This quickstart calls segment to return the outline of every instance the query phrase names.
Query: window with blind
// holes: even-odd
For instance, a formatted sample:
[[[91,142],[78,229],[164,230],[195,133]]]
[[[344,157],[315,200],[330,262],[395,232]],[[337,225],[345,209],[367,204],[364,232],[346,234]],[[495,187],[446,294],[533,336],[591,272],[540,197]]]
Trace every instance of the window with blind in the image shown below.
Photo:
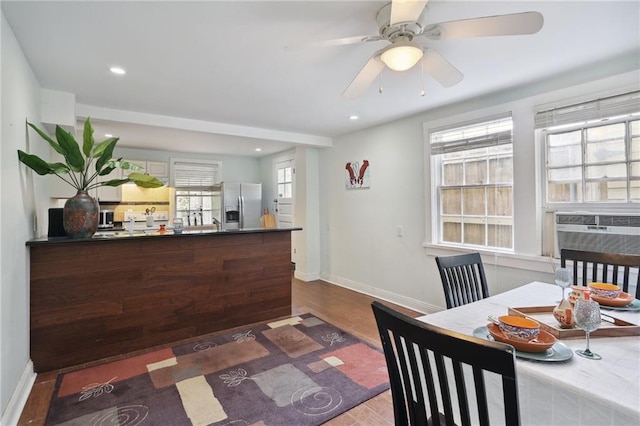
[[[172,160],[172,185],[175,189],[175,216],[183,218],[185,226],[212,226],[220,217],[221,206],[220,193],[220,182],[219,173],[221,166],[221,162],[209,162],[178,160]]]
[[[622,203],[627,204],[640,201],[640,92],[633,92],[538,112],[535,119],[536,128],[543,133],[545,160],[545,198],[548,206],[595,203]]]
[[[513,250],[513,178],[512,119],[510,114],[480,121],[431,131],[429,135],[433,173],[434,177],[433,190],[437,201],[433,216],[437,218],[437,243],[509,250]]]

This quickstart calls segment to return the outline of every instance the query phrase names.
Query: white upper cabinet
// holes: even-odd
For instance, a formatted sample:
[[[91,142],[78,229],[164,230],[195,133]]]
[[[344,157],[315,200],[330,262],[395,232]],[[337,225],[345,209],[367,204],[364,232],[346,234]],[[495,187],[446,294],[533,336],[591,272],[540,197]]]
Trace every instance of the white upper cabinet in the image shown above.
[[[100,202],[120,202],[122,198],[122,191],[121,186],[116,187],[106,186],[101,186],[90,191],[90,195],[97,199]],[[114,169],[109,175],[103,176],[99,176],[97,179],[98,182],[103,182],[114,179],[120,179],[122,175],[122,169]]]
[[[146,172],[150,175],[154,176],[165,183],[167,183],[169,175],[169,167],[168,163],[164,162],[154,162],[148,161],[146,164]]]
[[[132,160],[125,160],[142,167],[141,173],[146,173],[156,177],[166,185],[169,179],[169,165],[165,162],[159,162]],[[56,176],[48,175],[50,197],[55,198],[69,198],[75,195],[77,191],[68,184]],[[122,202],[122,190],[121,186],[117,187],[103,186],[89,190],[89,195],[97,199],[101,202]],[[115,169],[109,175],[97,177],[97,181],[101,182],[113,179],[124,179],[133,171],[128,169]]]
[[[140,161],[138,160],[124,160],[130,163],[138,165],[144,169],[142,172],[153,176],[157,178],[165,184],[169,183],[168,182],[169,176],[169,166],[167,162]],[[126,178],[133,170],[122,170],[123,178]]]
[[[135,160],[129,160],[125,159],[123,160],[127,162],[142,167],[143,170],[139,172],[142,173],[146,173],[146,168],[147,162],[143,161]],[[135,172],[137,172],[135,170],[127,169],[121,169],[122,174],[122,178],[127,178],[130,173]]]
[[[49,182],[49,192],[51,198],[70,198],[77,194],[77,190],[61,179],[54,175],[48,175],[47,178]],[[89,190],[88,194],[101,202],[121,202],[121,187],[100,186],[100,187]],[[121,169],[115,169],[109,175],[97,177],[94,182],[103,182],[108,180],[121,178]]]

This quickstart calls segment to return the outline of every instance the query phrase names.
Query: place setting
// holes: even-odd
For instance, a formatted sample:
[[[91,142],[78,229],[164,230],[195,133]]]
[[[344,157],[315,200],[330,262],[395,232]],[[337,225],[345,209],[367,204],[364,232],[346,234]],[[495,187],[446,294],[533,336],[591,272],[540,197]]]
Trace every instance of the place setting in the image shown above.
[[[601,282],[592,282],[586,286],[571,285],[573,279],[570,269],[564,267],[554,268],[554,283],[561,288],[562,294],[559,304],[565,299],[564,294],[566,288],[571,288],[571,292],[569,298],[572,304],[574,303],[576,298],[580,298],[581,291],[590,290],[592,299],[599,303],[602,309],[626,311],[640,311],[640,300],[636,299],[633,295],[623,291],[618,285]]]
[[[549,332],[541,328],[539,323],[532,319],[515,315],[505,315],[497,317],[489,316],[487,325],[474,329],[473,336],[509,344],[513,346],[516,351],[516,357],[529,360],[550,362],[567,361],[573,357],[573,351]]]
[[[560,267],[556,272],[556,283],[562,290],[562,296],[558,306],[523,307],[509,308],[508,314],[496,317],[491,315],[487,318],[489,323],[474,330],[473,336],[509,344],[515,348],[517,357],[537,361],[567,361],[573,357],[573,351],[559,339],[586,338],[585,349],[574,350],[576,354],[587,359],[596,360],[602,359],[600,355],[590,349],[590,337],[594,334],[600,337],[610,337],[630,335],[640,335],[640,326],[601,312],[601,309],[624,307],[628,310],[637,300],[621,291],[619,286],[607,283],[593,282],[585,286],[571,286],[571,291],[566,299],[564,289],[568,287],[566,273]]]
[[[602,309],[626,311],[640,311],[640,301],[630,294],[622,291],[619,286],[611,284],[598,282],[593,282],[588,285],[591,291],[591,295],[592,299],[599,303]]]

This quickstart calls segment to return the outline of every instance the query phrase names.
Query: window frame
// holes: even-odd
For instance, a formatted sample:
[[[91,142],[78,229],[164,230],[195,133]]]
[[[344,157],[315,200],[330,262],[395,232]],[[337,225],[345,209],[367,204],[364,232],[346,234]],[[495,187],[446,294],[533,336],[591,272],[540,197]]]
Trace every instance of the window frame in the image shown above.
[[[170,183],[173,191],[172,196],[174,201],[172,211],[173,217],[179,217],[186,218],[185,225],[193,229],[204,228],[209,228],[215,224],[213,217],[221,221],[222,217],[215,217],[215,211],[212,200],[212,209],[203,210],[205,202],[201,208],[200,223],[191,224],[190,219],[179,213],[183,211],[178,209],[178,197],[184,197],[184,194],[178,194],[179,191],[184,192],[201,192],[208,191],[213,193],[217,192],[220,193],[220,184],[222,181],[222,161],[218,160],[198,159],[170,158]],[[176,186],[176,164],[183,164],[206,165],[214,166],[216,170],[214,180],[211,186],[206,185]],[[206,212],[210,212],[211,218],[211,223],[204,223],[204,217],[207,216]],[[188,194],[185,196],[203,197],[203,194]],[[193,219],[197,221],[197,213],[194,211],[196,218]],[[221,209],[221,200],[219,208]]]
[[[515,96],[497,99],[493,96],[490,100],[469,104],[465,103],[435,110],[421,119],[424,174],[424,239],[422,245],[427,256],[447,256],[475,251],[480,252],[486,266],[505,267],[508,277],[516,278],[515,271],[523,270],[538,273],[549,274],[553,262],[545,252],[544,239],[554,214],[545,210],[541,193],[543,167],[540,137],[535,124],[535,113],[542,111],[623,93],[638,91],[637,73],[627,73],[579,84],[537,92],[530,95]],[[514,133],[514,224],[515,228],[514,252],[510,253],[443,245],[434,242],[436,216],[433,212],[436,201],[431,190],[435,172],[431,164],[430,145],[428,135],[432,130],[453,124],[505,113],[512,110]],[[625,210],[618,208],[613,211],[628,213],[629,207]],[[609,205],[601,207],[601,211],[608,209]]]
[[[430,129],[426,132],[426,142],[431,171],[431,184],[427,190],[431,193],[432,204],[431,205],[432,225],[431,240],[433,245],[444,247],[491,252],[515,253],[515,222],[514,189],[515,182],[514,173],[514,121],[512,112],[508,111],[492,115],[487,115],[468,121],[458,121],[442,127]],[[489,164],[492,159],[501,158],[511,158],[511,182],[494,182],[483,184],[463,184],[449,186],[450,189],[460,188],[463,192],[464,188],[483,188],[485,198],[487,194],[487,189],[510,187],[510,216],[489,215],[488,204],[485,204],[485,210],[482,216],[485,235],[483,245],[464,243],[464,231],[461,235],[462,242],[443,241],[444,228],[442,219],[444,215],[442,211],[442,184],[444,157],[448,152],[447,146],[453,146],[452,152],[466,152],[478,149],[489,149],[493,147],[501,147],[505,145],[509,146],[509,153],[498,152],[494,154],[488,152],[480,157],[487,163],[486,168],[487,178],[490,172]],[[434,144],[432,140],[433,135],[451,130],[455,131],[468,127],[488,125],[493,122],[509,119],[511,128],[507,131],[497,131],[493,134],[497,141],[487,143],[487,135],[476,139],[482,139],[481,143],[475,145],[471,142],[458,142],[464,138],[449,143],[441,142]],[[490,246],[490,238],[487,232],[492,223],[497,224],[505,219],[509,220],[511,228],[510,240],[511,248]],[[459,215],[463,224],[465,215],[468,218],[476,217],[461,210]],[[505,138],[505,133],[509,133],[509,142],[497,142]],[[462,157],[460,161],[464,163],[466,158]]]
[[[635,201],[630,198],[631,182],[640,180],[631,178],[631,163],[640,163],[640,161],[631,159],[631,145],[632,141],[631,122],[640,121],[640,112],[636,115],[629,115],[622,117],[616,117],[588,120],[546,128],[536,129],[537,136],[536,140],[541,148],[541,170],[540,183],[542,207],[548,211],[558,211],[563,212],[577,210],[593,211],[612,210],[625,210],[631,208],[636,208],[640,205],[640,201]],[[625,123],[625,133],[624,139],[625,149],[625,159],[620,161],[614,161],[610,163],[624,163],[626,169],[627,201],[585,201],[585,187],[588,182],[594,182],[599,180],[588,178],[586,168],[594,163],[588,163],[586,149],[588,142],[584,134],[588,129],[600,127],[607,125]],[[548,173],[549,169],[548,162],[548,135],[573,132],[578,131],[582,134],[580,143],[581,151],[580,163],[573,166],[581,168],[581,181],[582,201],[562,202],[548,201],[548,186],[549,182]],[[600,182],[607,182],[603,178]]]

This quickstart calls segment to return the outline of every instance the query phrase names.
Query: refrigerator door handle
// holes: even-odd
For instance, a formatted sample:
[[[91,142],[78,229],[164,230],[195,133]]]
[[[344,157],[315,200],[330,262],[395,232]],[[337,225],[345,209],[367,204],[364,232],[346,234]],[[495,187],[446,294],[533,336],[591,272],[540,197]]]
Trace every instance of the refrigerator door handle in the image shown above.
[[[238,197],[239,207],[239,228],[243,228],[244,226],[244,217],[245,213],[244,204],[244,199],[243,195]]]

